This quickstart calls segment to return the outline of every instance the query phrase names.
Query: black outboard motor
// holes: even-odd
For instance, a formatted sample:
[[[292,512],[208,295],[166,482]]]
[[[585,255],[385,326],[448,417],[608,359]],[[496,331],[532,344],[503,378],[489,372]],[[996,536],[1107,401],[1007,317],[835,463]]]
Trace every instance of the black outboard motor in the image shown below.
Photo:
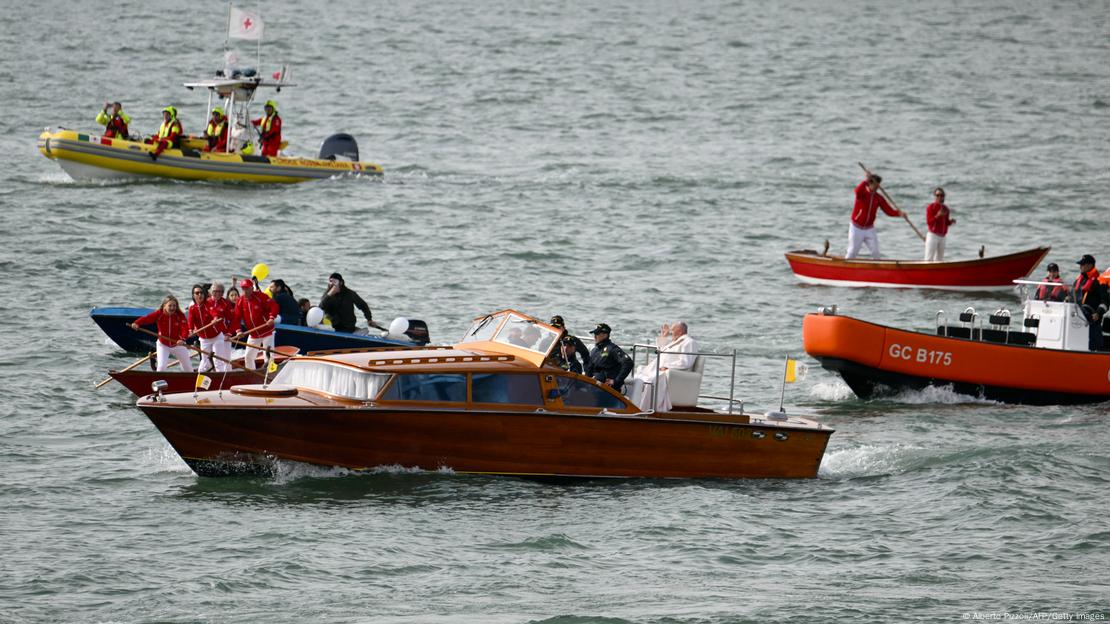
[[[356,140],[350,134],[342,133],[338,133],[330,136],[322,143],[318,153],[318,158],[325,160],[336,160],[340,158],[354,162],[359,162],[359,153]]]
[[[416,319],[410,319],[408,329],[403,333],[407,336],[414,342],[421,345],[429,344],[430,340],[429,330],[426,322]]]

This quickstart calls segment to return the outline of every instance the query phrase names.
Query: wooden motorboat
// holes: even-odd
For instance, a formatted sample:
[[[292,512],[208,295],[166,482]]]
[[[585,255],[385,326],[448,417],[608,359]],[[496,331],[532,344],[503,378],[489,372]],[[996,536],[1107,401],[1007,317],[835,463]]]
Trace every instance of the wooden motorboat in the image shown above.
[[[270,471],[274,458],[361,470],[390,466],[471,473],[541,477],[629,477],[800,478],[815,477],[832,430],[814,421],[778,413],[759,415],[691,408],[670,412],[642,412],[617,391],[592,379],[547,364],[547,354],[557,345],[558,330],[521,313],[509,309],[475,319],[460,343],[453,346],[304,356],[291,359],[270,385],[254,384],[233,387],[231,391],[145,396],[137,404],[191,468],[201,476]]]
[[[1014,280],[1028,277],[1049,252],[1050,247],[1039,247],[1004,255],[964,260],[937,262],[918,260],[873,259],[860,257],[849,259],[812,250],[791,251],[784,254],[793,272],[801,282],[837,286],[865,287],[926,288],[953,290],[975,290],[1011,288]]]
[[[385,336],[378,334],[355,334],[282,323],[275,326],[275,346],[295,346],[303,353],[323,350],[361,348],[402,347],[425,344],[429,341],[427,326],[422,320],[409,320],[409,328],[399,333],[390,333]],[[151,312],[154,308],[130,307],[104,307],[91,309],[90,317],[112,341],[125,351],[137,353],[144,353],[154,350],[154,337],[130,329],[130,323],[142,316]],[[149,325],[146,329],[154,329],[154,325]]]
[[[819,360],[824,368],[839,374],[858,397],[868,399],[885,390],[923,389],[928,386],[946,386],[961,394],[997,401],[1038,405],[1095,403],[1110,400],[1110,352],[1088,352],[1088,328],[1072,303],[1027,300],[1024,305],[1024,319],[1020,327],[1012,326],[1009,311],[1000,310],[988,315],[986,325],[971,307],[959,314],[959,323],[949,324],[943,311],[938,313],[935,334],[899,329],[840,315],[833,308],[804,316],[803,337],[805,352]]]
[[[185,372],[178,370],[155,371],[148,368],[137,367],[127,370],[112,370],[107,374],[137,396],[141,396],[151,393],[153,382],[162,381],[168,383],[162,392],[171,393],[194,392],[199,372]],[[265,360],[261,354],[257,358],[255,371],[243,369],[243,358],[232,359],[232,368],[225,373],[210,371],[203,374],[210,379],[209,390],[216,391],[243,384],[260,383],[274,376],[265,370]],[[296,355],[299,351],[296,347],[281,346],[274,349],[277,354],[273,360],[280,366],[290,357]]]

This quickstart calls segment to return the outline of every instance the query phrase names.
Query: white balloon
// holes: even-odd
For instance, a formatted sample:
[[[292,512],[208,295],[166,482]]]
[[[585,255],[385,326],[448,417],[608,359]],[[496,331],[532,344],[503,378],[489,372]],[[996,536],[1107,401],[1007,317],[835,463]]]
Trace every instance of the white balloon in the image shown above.
[[[306,313],[306,321],[309,327],[316,327],[320,325],[324,318],[324,311],[318,307],[313,307]]]
[[[409,329],[409,323],[407,319],[402,317],[397,317],[390,323],[388,331],[389,335],[395,335],[400,336],[405,334],[403,333]]]

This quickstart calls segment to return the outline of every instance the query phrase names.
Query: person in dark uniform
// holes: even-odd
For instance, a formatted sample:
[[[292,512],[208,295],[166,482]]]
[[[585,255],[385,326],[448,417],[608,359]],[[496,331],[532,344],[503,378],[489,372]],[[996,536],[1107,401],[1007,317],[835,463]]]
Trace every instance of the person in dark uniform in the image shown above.
[[[1078,262],[1080,272],[1072,288],[1072,298],[1082,312],[1088,322],[1089,330],[1089,351],[1099,351],[1103,347],[1102,324],[1102,319],[1110,307],[1110,296],[1107,292],[1106,286],[1099,281],[1099,274],[1094,257],[1086,253]]]
[[[548,324],[562,330],[558,340],[558,345],[550,356],[553,364],[565,370],[581,374],[584,370],[584,365],[589,355],[589,349],[581,340],[567,331],[563,317],[557,315],[552,317]]]
[[[586,364],[585,374],[620,391],[626,378],[633,369],[633,361],[621,348],[610,340],[611,329],[606,323],[598,323],[590,333],[594,336],[595,345]]]
[[[353,333],[356,329],[356,321],[353,308],[358,307],[363,313],[369,326],[381,329],[387,329],[373,321],[371,310],[364,300],[354,291],[345,286],[345,282],[340,274],[332,273],[328,280],[328,287],[319,303],[319,307],[324,311],[331,323],[332,327],[335,331]]]

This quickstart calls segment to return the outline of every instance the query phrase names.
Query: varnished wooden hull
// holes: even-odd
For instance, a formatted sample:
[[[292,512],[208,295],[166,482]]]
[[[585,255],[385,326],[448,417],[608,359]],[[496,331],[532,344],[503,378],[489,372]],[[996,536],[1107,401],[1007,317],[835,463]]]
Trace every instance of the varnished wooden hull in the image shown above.
[[[865,287],[925,288],[952,290],[976,290],[1013,288],[1013,280],[1027,277],[1048,253],[1050,247],[1039,247],[1001,256],[964,260],[937,262],[910,260],[873,259],[862,257],[847,259],[837,256],[822,255],[812,250],[791,251],[785,254],[793,272],[802,282],[836,286]]]
[[[160,380],[168,383],[165,393],[179,393],[192,392],[196,386],[198,372],[166,371],[158,372],[142,368],[125,371],[109,371],[109,375],[137,396],[149,394],[152,390],[152,383]],[[211,380],[209,390],[228,389],[235,385],[259,383],[262,379],[259,375],[239,368],[226,373],[212,372],[205,373]]]
[[[181,456],[201,477],[266,471],[268,457],[365,471],[383,465],[430,470],[449,469],[455,472],[526,476],[692,478],[815,478],[832,430],[827,428],[791,427],[740,416],[704,415],[575,415],[531,412],[327,407],[233,409],[158,403],[144,397],[138,405]]]

